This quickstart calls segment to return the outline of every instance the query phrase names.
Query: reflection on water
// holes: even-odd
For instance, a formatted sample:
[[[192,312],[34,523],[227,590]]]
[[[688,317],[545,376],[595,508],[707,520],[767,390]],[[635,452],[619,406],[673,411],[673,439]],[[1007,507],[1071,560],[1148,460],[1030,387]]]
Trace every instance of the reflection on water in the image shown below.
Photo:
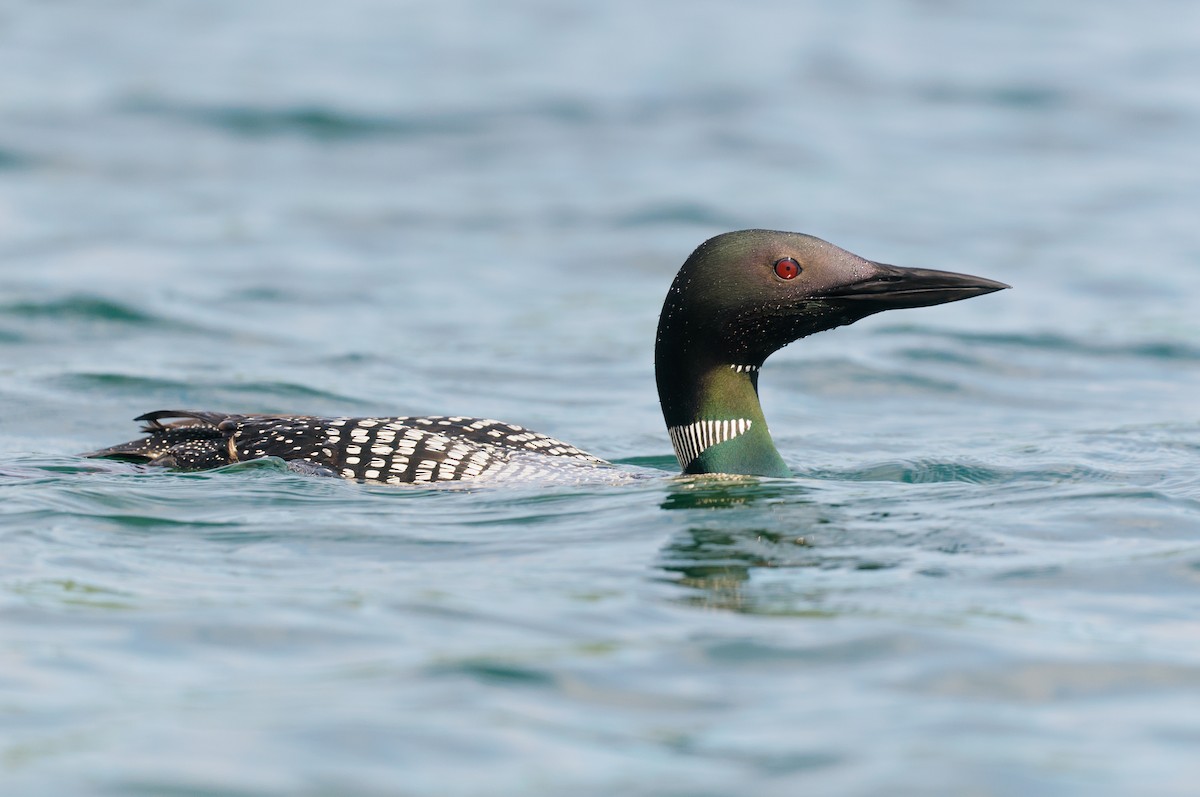
[[[808,523],[814,526],[829,523],[827,510],[810,498],[811,489],[796,481],[709,475],[672,480],[661,509],[672,511],[687,511],[697,516],[698,525],[692,525],[672,538],[661,553],[659,567],[680,584],[694,591],[685,598],[687,602],[705,607],[741,611],[753,609],[753,598],[742,589],[753,569],[769,567],[818,567],[820,559],[809,550],[812,546],[805,535],[805,521],[796,522],[796,515],[806,507],[812,510]],[[771,504],[786,504],[789,511],[789,531],[779,531],[777,521],[769,516]],[[711,511],[713,515],[706,524],[702,518]]]
[[[665,510],[718,509],[760,506],[770,502],[805,503],[812,489],[793,479],[770,479],[751,476],[710,474],[699,476],[682,477],[672,480],[667,497],[660,506]]]
[[[785,550],[787,546],[804,548],[809,544],[803,536],[784,535],[762,528],[733,531],[722,529],[690,528],[667,544],[660,561],[660,567],[680,584],[696,591],[683,598],[686,602],[709,608],[745,611],[755,609],[755,598],[743,589],[753,569],[769,567],[819,567],[819,559],[787,561]]]

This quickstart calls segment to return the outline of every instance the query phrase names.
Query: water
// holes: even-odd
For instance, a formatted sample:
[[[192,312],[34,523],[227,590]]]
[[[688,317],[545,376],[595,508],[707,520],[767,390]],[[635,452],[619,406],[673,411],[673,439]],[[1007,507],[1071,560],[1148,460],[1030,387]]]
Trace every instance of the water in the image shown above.
[[[163,2],[9,3],[0,12],[0,777],[4,795],[927,795],[1191,794],[1200,772],[1200,238],[1200,5],[1102,2],[605,3]],[[1014,284],[1014,290],[949,306],[887,314],[795,344],[766,364],[764,407],[795,479],[678,479],[652,387],[652,335],[663,293],[686,253],[710,234],[751,225],[807,231],[884,262],[968,271]],[[72,455],[130,437],[137,413],[174,407],[325,413],[443,413],[503,417],[663,476],[624,485],[448,491],[387,488],[300,477],[268,461],[205,474],[158,474]]]

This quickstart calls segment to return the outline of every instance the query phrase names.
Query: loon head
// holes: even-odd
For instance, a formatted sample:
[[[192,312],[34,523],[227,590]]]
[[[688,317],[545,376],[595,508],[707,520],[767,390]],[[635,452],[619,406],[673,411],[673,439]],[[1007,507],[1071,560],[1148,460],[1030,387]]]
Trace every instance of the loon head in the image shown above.
[[[787,470],[771,442],[757,397],[757,372],[769,354],[807,335],[847,324],[884,310],[929,306],[974,297],[1009,287],[1003,283],[960,273],[893,266],[867,260],[816,237],[797,233],[746,229],[717,236],[701,244],[684,263],[670,288],[660,317],[656,346],[656,375],[664,416],[683,469],[690,473],[713,472],[787,475]]]

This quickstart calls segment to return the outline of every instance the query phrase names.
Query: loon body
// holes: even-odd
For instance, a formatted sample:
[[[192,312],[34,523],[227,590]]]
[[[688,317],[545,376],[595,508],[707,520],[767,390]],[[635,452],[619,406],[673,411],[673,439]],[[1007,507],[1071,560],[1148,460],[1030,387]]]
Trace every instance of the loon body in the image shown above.
[[[284,415],[250,415],[163,409],[137,417],[148,437],[91,453],[87,456],[124,458],[182,470],[202,470],[272,456],[285,460],[291,469],[307,474],[395,484],[469,480],[577,481],[614,470],[612,465],[566,443],[520,427],[493,420],[458,417],[323,417]]]
[[[899,267],[868,261],[811,235],[747,229],[717,236],[700,245],[681,267],[666,297],[658,326],[655,366],[660,402],[672,445],[683,472],[786,476],[791,474],[773,443],[758,398],[758,375],[763,362],[773,351],[810,334],[850,323],[883,310],[927,306],[965,299],[1009,287],[1003,283],[959,273]],[[613,465],[566,443],[520,427],[488,419],[456,417],[323,417],[161,410],[142,415],[144,438],[89,453],[85,456],[119,458],[184,470],[202,470],[265,457],[279,457],[298,472],[391,484],[473,480],[577,481],[621,473]]]

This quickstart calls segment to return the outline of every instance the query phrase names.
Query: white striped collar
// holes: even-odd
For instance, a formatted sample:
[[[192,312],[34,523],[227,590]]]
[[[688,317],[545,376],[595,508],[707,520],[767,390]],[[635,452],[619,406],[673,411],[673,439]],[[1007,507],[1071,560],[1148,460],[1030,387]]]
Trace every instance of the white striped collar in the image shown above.
[[[752,422],[749,418],[716,420],[710,419],[701,420],[685,425],[670,427],[668,431],[675,453],[683,471],[709,447],[730,440],[743,434],[751,428]]]

